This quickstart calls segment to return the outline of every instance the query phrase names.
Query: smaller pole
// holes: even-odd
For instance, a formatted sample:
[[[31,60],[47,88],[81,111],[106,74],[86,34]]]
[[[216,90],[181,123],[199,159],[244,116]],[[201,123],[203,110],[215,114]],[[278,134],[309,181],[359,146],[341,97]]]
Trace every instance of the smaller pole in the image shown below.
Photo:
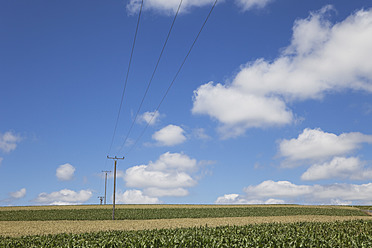
[[[110,171],[103,171],[101,172],[105,172],[105,188],[104,201],[104,205],[106,205],[106,196],[107,182],[107,176],[108,172],[112,172]]]
[[[104,197],[102,196],[97,197],[100,199],[100,205],[102,205],[102,202]]]

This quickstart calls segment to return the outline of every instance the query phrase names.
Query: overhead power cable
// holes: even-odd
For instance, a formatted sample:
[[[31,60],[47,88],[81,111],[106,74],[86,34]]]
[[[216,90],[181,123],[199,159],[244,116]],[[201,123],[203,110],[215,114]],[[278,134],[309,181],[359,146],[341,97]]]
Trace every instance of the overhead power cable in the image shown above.
[[[180,1],[180,2],[177,10],[170,28],[169,30],[165,41],[159,56],[155,67],[146,89],[139,106],[137,111],[134,117],[130,127],[124,140],[122,145],[119,150],[119,153],[127,141],[135,123],[137,120],[139,113],[142,108],[144,101],[147,95],[154,77],[155,75],[160,62],[166,46],[168,42],[169,38],[174,26],[176,20],[180,10],[183,0]]]
[[[114,131],[112,137],[111,142],[108,153],[108,155],[111,151],[115,137],[120,116],[123,103],[124,97],[126,90],[129,74],[132,62],[133,55],[137,37],[142,12],[143,4],[143,0],[142,0],[139,12],[136,28],[132,46],[130,57],[127,70],[125,81],[120,103],[118,112],[115,124]]]
[[[213,11],[218,1],[219,0],[216,0],[213,5],[199,31],[190,48],[184,59],[181,64],[178,70],[162,98],[156,109],[154,113],[157,113],[160,107],[168,94],[179,74],[196,43],[209,18]],[[147,124],[139,136],[135,141],[127,153],[131,152],[135,147],[144,134],[147,129],[152,121],[155,115],[156,114],[152,115],[150,121],[147,122]]]

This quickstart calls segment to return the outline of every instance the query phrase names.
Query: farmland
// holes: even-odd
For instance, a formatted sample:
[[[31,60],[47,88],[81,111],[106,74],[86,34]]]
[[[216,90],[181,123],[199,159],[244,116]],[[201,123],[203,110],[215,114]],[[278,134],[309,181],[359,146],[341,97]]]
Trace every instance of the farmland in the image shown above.
[[[341,216],[363,216],[366,215],[357,209],[349,208],[330,207],[326,208],[318,208],[301,206],[284,206],[275,208],[271,207],[256,206],[242,207],[206,207],[164,208],[136,208],[134,205],[133,208],[118,208],[115,213],[118,220],[137,220],[160,219],[189,218],[209,218],[232,217],[245,217],[268,216],[285,216],[308,215]],[[110,220],[112,217],[112,210],[108,208],[97,208],[78,209],[71,208],[65,209],[61,208],[55,209],[42,209],[4,210],[0,212],[0,221],[36,221],[59,220]]]
[[[31,236],[16,238],[6,238],[0,239],[0,246],[3,247],[372,247],[372,222],[359,220],[357,221],[351,221],[324,223],[314,222],[303,222],[284,224],[274,223],[253,225],[237,226],[209,227],[201,227],[169,229],[134,231],[110,231],[94,233],[76,234],[65,234],[38,236]]]
[[[110,206],[5,207],[0,208],[0,247],[104,247],[149,247],[153,246],[178,247],[203,246],[208,247],[225,247],[258,246],[262,244],[273,244],[277,246],[298,247],[302,244],[311,244],[316,247],[371,247],[372,241],[372,217],[359,209],[369,209],[369,207],[359,207],[312,206],[280,205],[267,206],[261,205],[253,206],[186,205],[119,205],[116,211],[116,221],[111,221],[111,211]]]

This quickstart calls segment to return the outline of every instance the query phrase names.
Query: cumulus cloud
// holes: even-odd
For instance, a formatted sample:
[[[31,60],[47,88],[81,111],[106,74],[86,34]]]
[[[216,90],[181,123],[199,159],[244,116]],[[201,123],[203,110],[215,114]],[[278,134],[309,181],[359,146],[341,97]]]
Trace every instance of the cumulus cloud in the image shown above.
[[[168,152],[163,154],[159,157],[159,159],[154,163],[150,163],[151,168],[155,170],[166,171],[171,171],[175,170],[179,172],[182,171],[189,172],[194,170],[197,166],[197,161],[194,159],[192,159],[186,155],[182,153],[172,153]]]
[[[226,195],[217,199],[216,203],[225,203],[234,204],[246,201],[247,203],[252,202],[265,202],[288,203],[311,204],[371,204],[372,183],[358,185],[356,184],[341,184],[337,183],[328,185],[297,185],[287,181],[276,181],[267,180],[258,185],[251,185],[244,189],[246,195],[240,195],[236,194]]]
[[[171,14],[176,12],[180,3],[180,0],[148,0],[144,2],[143,8],[146,12],[146,10],[152,10],[159,11],[166,14]],[[192,8],[195,7],[202,7],[207,5],[211,5],[216,1],[214,0],[183,0],[180,12],[186,12]],[[141,0],[130,0],[128,4],[127,5],[127,11],[131,14],[137,13],[139,11],[141,4]]]
[[[216,201],[214,202],[217,204],[284,204],[285,202],[286,201],[275,199],[269,199],[264,201],[262,200],[250,200],[246,199],[238,194],[225,194],[224,196],[218,197]]]
[[[152,135],[152,138],[158,142],[156,143],[160,146],[172,146],[180,144],[186,141],[187,139],[184,134],[185,132],[181,127],[174,125],[169,125],[156,132]]]
[[[274,0],[235,0],[236,4],[241,7],[244,11],[249,10],[255,8],[263,8],[268,4]]]
[[[34,201],[41,204],[54,205],[67,205],[80,204],[85,202],[89,200],[92,196],[92,191],[88,190],[81,190],[77,192],[68,189],[64,189],[59,191],[50,193],[51,194],[45,193],[40,193],[36,199]]]
[[[18,135],[13,133],[12,131],[9,131],[3,134],[0,133],[0,150],[6,153],[8,153],[16,149],[17,145],[21,140],[21,137]]]
[[[269,180],[261,183],[261,184],[254,186],[249,186],[243,190],[247,193],[247,195],[265,198],[294,198],[310,194],[311,192],[311,186],[303,185],[296,185],[290,182],[286,181],[280,181],[276,182]]]
[[[1,202],[11,203],[17,200],[25,197],[26,195],[26,188],[23,188],[17,191],[13,192],[11,192],[9,193],[9,197],[5,199],[1,200],[0,201]]]
[[[57,175],[58,180],[63,181],[67,181],[72,180],[74,175],[75,169],[75,167],[68,163],[61,165],[57,168],[56,173],[56,177]]]
[[[117,196],[117,200],[119,203],[130,204],[157,204],[161,203],[158,198],[152,197],[151,197],[144,195],[142,191],[138,190],[127,190],[122,194]]]
[[[168,196],[172,196],[181,197],[186,196],[189,194],[188,190],[185,189],[180,187],[181,188],[167,188],[163,189],[161,188],[152,187],[144,189],[144,192],[149,195],[154,195],[160,197]]]
[[[309,180],[307,181],[315,180],[330,179],[335,178],[340,179],[361,180],[365,180],[372,179],[372,169],[365,168],[363,162],[359,158],[353,157],[348,158],[342,157],[335,157],[329,162],[321,164],[316,164],[311,166],[301,177],[302,180]]]
[[[267,96],[271,94],[278,94],[289,100],[295,100],[316,99],[321,97],[329,91],[337,91],[343,89],[364,90],[368,92],[372,91],[371,81],[372,77],[371,66],[368,59],[372,52],[368,51],[372,45],[372,10],[361,10],[351,15],[343,21],[334,25],[327,20],[327,13],[332,9],[329,5],[319,11],[311,13],[307,19],[296,20],[293,29],[292,43],[284,51],[282,55],[271,63],[261,59],[244,67],[238,74],[234,80],[234,84],[240,86],[242,90],[252,93]]]
[[[242,66],[239,72],[229,85],[210,83],[200,86],[194,93],[192,113],[197,114],[203,114],[208,115],[220,123],[220,130],[224,136],[232,136],[242,134],[247,128],[273,126],[289,124],[295,120],[291,110],[287,107],[288,103],[292,104],[297,101],[304,101],[310,99],[320,99],[327,94],[348,90],[355,90],[364,91],[368,93],[372,93],[372,68],[370,60],[372,53],[372,10],[361,10],[354,13],[341,22],[333,24],[327,19],[333,7],[327,6],[319,11],[311,13],[308,18],[298,20],[294,23],[292,40],[289,46],[283,49],[283,53],[273,61],[267,61],[262,58]]]
[[[178,153],[171,153],[167,152],[159,157],[159,159],[155,162],[151,162],[147,165],[140,165],[131,167],[126,170],[124,177],[127,187],[143,189],[146,195],[154,197],[171,196],[184,196],[188,194],[187,188],[195,186],[197,182],[192,176],[192,172],[197,171],[198,164],[196,160],[188,157],[187,155]]]
[[[26,193],[26,188],[24,188],[20,189],[21,190],[15,192],[11,192],[10,195],[13,199],[19,199],[25,197]]]
[[[189,187],[195,185],[195,181],[191,177],[190,175],[184,172],[173,173],[161,171],[153,170],[146,165],[141,165],[139,166],[135,166],[130,168],[126,171],[126,175],[125,177],[128,187],[136,187],[147,188],[151,187],[162,188]]]
[[[215,203],[220,204],[230,204],[232,201],[235,204],[246,204],[246,200],[240,198],[239,194],[225,194],[224,196],[218,197]]]
[[[366,135],[358,132],[344,133],[338,135],[325,132],[320,129],[306,129],[296,138],[288,140],[285,139],[280,142],[279,149],[280,156],[284,157],[286,160],[283,165],[288,167],[292,167],[298,165],[298,162],[304,162],[308,161],[313,162],[324,161],[336,156],[343,156],[352,152],[359,148],[362,143],[372,143],[372,135]]]
[[[154,125],[159,119],[160,115],[158,111],[153,111],[155,112],[146,112],[138,117],[138,120],[141,122],[143,122],[150,125]]]
[[[200,86],[194,93],[192,113],[197,114],[207,114],[222,123],[222,125],[219,130],[225,138],[236,136],[242,134],[247,128],[288,124],[293,121],[293,116],[292,112],[288,110],[284,102],[280,99],[276,97],[268,98],[243,92],[237,88],[229,86],[224,86],[220,84],[214,85],[211,81],[210,83]]]

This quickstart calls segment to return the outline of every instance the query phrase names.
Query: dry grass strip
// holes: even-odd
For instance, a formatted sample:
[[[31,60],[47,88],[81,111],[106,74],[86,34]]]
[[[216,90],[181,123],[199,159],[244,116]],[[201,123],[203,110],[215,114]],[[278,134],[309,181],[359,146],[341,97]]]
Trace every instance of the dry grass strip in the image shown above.
[[[364,212],[368,215],[372,216],[372,211],[370,210],[361,210]]]
[[[158,229],[162,229],[188,227],[211,226],[209,227],[232,225],[240,225],[266,223],[271,223],[275,222],[280,223],[307,222],[329,222],[361,219],[368,220],[372,220],[371,216],[279,216],[273,217],[240,217],[218,218],[202,218],[194,219],[190,218],[180,219],[143,220],[121,220],[111,221],[107,220],[103,221],[13,221],[0,221],[0,236],[8,236],[15,237],[31,235],[40,235],[64,233],[82,233],[115,230],[135,230]]]

